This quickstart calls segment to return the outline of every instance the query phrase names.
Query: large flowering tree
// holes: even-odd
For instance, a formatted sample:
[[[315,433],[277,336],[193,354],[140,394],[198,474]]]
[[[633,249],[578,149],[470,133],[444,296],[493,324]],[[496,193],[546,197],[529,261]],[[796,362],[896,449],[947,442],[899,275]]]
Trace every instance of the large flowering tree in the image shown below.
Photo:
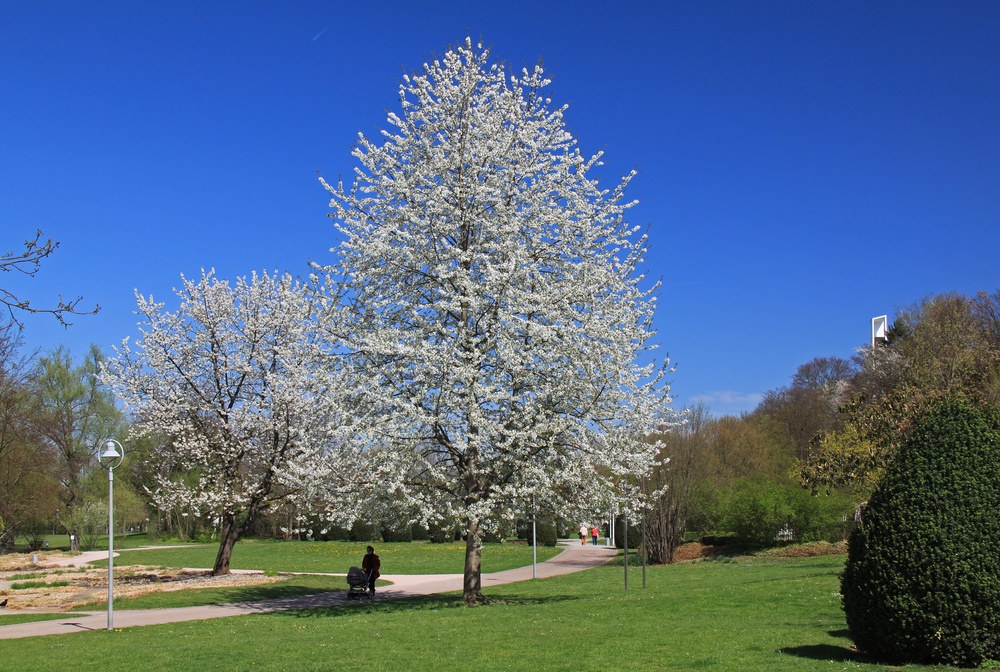
[[[317,309],[316,299],[288,276],[256,275],[231,284],[204,272],[199,281],[185,280],[177,293],[181,303],[177,312],[168,312],[163,304],[137,294],[142,336],[133,347],[125,340],[101,376],[136,418],[136,433],[167,437],[160,458],[177,472],[197,476],[183,480],[161,476],[153,495],[162,505],[185,504],[200,512],[220,517],[221,541],[213,574],[228,574],[233,546],[259,513],[285,499],[307,503],[314,497],[318,481],[328,485],[338,429],[342,426],[343,379],[328,341],[316,335],[331,312]]]
[[[388,113],[390,129],[374,140],[361,134],[353,154],[357,161],[353,186],[328,185],[334,221],[344,238],[327,273],[343,281],[350,323],[342,332],[358,373],[370,384],[363,406],[377,421],[366,435],[372,502],[389,497],[396,507],[416,511],[423,520],[461,520],[467,532],[464,593],[467,603],[481,601],[480,535],[525,510],[525,500],[544,501],[564,513],[594,512],[612,496],[636,502],[635,477],[649,471],[658,447],[642,438],[670,413],[663,368],[635,361],[649,346],[656,285],[645,288],[638,268],[646,251],[646,237],[625,220],[624,192],[635,172],[605,191],[590,174],[601,156],[584,157],[563,122],[564,107],[553,107],[544,92],[549,83],[540,66],[514,74],[469,40],[401,81],[401,114]]]

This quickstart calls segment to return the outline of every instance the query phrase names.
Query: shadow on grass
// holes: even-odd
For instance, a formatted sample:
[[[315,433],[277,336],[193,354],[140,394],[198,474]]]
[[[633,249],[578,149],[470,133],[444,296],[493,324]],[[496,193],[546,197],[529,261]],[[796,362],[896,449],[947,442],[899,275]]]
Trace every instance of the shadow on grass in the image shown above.
[[[225,602],[247,602],[311,595],[332,592],[347,592],[349,588],[344,577],[330,577],[334,580],[327,580],[317,577],[317,581],[292,581],[281,583],[263,584],[239,588],[237,593],[227,594]],[[390,581],[376,580],[376,587],[387,587],[392,585]]]
[[[228,603],[239,603],[297,597],[332,592],[347,591],[346,583],[317,580],[293,580],[284,582],[237,587],[203,588],[169,592],[159,592],[133,598],[117,598],[114,605],[119,609],[145,609],[170,608]],[[98,600],[73,607],[72,611],[92,611],[96,606],[107,603]]]
[[[370,602],[363,600],[343,604],[297,609],[286,609],[269,613],[272,617],[311,618],[333,618],[350,616],[365,613],[389,614],[406,612],[472,609],[487,609],[510,606],[550,604],[580,599],[579,596],[565,595],[554,595],[546,597],[509,595],[502,598],[490,598],[488,603],[474,607],[467,607],[460,594],[436,594]]]
[[[842,646],[824,644],[793,647],[778,649],[780,653],[816,660],[825,660],[839,662],[872,663],[872,659],[847,646]],[[828,635],[835,638],[851,641],[848,628],[827,631]]]
[[[226,602],[247,602],[294,597],[319,593],[347,591],[347,587],[333,586],[320,587],[315,585],[290,583],[292,584],[277,583],[252,586],[241,589],[238,594],[227,596]]]
[[[845,647],[832,645],[820,644],[785,648],[779,649],[779,653],[816,660],[863,663],[872,661],[853,650]]]

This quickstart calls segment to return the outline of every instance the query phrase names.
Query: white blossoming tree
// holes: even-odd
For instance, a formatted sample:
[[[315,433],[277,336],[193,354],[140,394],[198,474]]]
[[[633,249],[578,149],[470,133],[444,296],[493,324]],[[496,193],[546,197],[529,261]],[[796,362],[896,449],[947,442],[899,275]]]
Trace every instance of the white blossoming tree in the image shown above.
[[[590,174],[602,155],[585,158],[563,123],[563,108],[554,108],[543,92],[549,84],[540,66],[513,76],[502,63],[491,62],[489,51],[468,41],[401,81],[402,114],[388,113],[389,130],[376,141],[361,134],[353,154],[357,161],[353,186],[324,184],[331,194],[331,215],[344,239],[327,274],[346,283],[350,324],[344,340],[361,375],[371,383],[365,404],[379,419],[367,436],[372,499],[389,498],[400,508],[418,512],[422,521],[461,521],[467,533],[464,594],[467,603],[481,602],[480,535],[523,512],[532,498],[568,515],[596,512],[614,497],[634,507],[639,498],[634,477],[649,471],[657,449],[642,437],[670,415],[666,365],[636,363],[650,344],[656,285],[641,289],[646,237],[625,220],[624,190],[635,173],[625,176],[612,190],[603,190]]]
[[[241,278],[233,285],[204,272],[199,282],[183,279],[178,312],[164,311],[164,304],[137,294],[141,339],[131,348],[126,338],[101,376],[136,418],[135,432],[168,437],[160,459],[190,476],[186,481],[162,477],[153,495],[166,505],[183,502],[204,513],[218,516],[221,522],[221,541],[213,574],[227,574],[234,545],[260,512],[282,499],[309,501],[319,481],[328,481],[341,420],[342,380],[330,348],[317,334],[317,316],[330,316],[330,311],[316,311],[315,299],[288,276],[254,275],[248,280]]]

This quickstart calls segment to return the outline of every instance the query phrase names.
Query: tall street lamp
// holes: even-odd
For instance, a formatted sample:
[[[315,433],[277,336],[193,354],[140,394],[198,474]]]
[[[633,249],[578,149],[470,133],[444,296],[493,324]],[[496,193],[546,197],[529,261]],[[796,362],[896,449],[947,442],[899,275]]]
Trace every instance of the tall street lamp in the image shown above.
[[[99,455],[99,460],[102,467],[108,470],[109,478],[108,556],[108,610],[107,631],[113,631],[113,523],[113,470],[122,464],[124,452],[122,445],[114,439],[108,439],[104,445],[105,451]]]

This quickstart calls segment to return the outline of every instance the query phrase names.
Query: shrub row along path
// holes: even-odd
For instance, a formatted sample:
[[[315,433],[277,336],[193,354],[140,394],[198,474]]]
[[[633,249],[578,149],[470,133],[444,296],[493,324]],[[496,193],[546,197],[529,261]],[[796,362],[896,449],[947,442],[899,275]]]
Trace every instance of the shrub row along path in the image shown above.
[[[132,610],[114,610],[113,624],[116,629],[140,626],[253,614],[289,609],[320,607],[348,603],[347,590],[310,595],[254,601],[175,608]],[[584,545],[573,541],[560,541],[563,550],[558,556],[536,565],[535,574],[539,579],[582,571],[607,563],[616,555],[616,549],[603,546]],[[64,619],[0,626],[0,639],[6,639],[107,629],[107,610],[88,612],[75,612]],[[383,575],[381,579],[393,582],[391,586],[379,587],[376,594],[376,600],[396,599],[462,590],[463,578],[462,574],[432,575]],[[482,588],[533,579],[532,565],[521,568],[482,575]],[[78,565],[107,557],[107,552],[84,553],[64,564]],[[359,604],[364,600],[350,600]]]

